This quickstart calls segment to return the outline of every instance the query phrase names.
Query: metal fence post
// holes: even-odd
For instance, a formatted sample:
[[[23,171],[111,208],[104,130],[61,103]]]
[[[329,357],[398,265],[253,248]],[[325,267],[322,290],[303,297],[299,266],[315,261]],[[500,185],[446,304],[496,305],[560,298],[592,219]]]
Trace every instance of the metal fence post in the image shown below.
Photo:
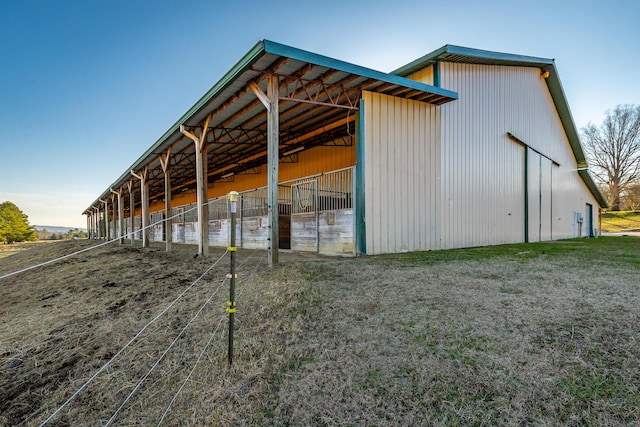
[[[235,257],[237,249],[236,244],[236,220],[237,202],[239,193],[235,191],[231,191],[227,196],[231,206],[231,219],[230,242],[228,249],[230,253],[230,270],[229,279],[230,277],[229,299],[226,310],[229,314],[229,331],[228,354],[228,362],[231,366],[233,359],[233,343],[234,321],[234,315],[236,311],[235,290],[235,281],[236,277],[235,268]]]

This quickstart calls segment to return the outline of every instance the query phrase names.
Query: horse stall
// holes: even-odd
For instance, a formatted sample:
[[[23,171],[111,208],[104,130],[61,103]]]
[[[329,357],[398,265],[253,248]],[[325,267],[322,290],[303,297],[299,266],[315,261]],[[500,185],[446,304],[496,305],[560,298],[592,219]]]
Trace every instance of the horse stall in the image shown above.
[[[353,168],[349,168],[297,180],[291,184],[291,249],[295,251],[308,251],[331,255],[353,255],[355,251],[355,236],[354,232],[355,222],[353,206]]]
[[[239,199],[240,209],[239,208],[240,217],[239,221],[241,225],[240,229],[237,235],[242,247],[252,249],[267,249],[269,236],[268,217],[268,198],[267,187],[262,187],[251,190],[242,192]],[[289,242],[290,238],[289,233],[290,211],[290,188],[287,186],[280,185],[278,189],[279,240],[279,247],[287,250],[290,246]]]

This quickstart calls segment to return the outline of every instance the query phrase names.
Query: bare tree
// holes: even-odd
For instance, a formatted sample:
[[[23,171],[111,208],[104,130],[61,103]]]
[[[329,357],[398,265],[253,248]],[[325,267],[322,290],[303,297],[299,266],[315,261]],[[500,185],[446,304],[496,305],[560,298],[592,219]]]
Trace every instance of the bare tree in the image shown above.
[[[640,209],[640,183],[631,186],[627,189],[624,195],[624,204],[622,205],[624,210],[639,211]]]
[[[590,170],[601,184],[607,187],[610,196],[609,203],[613,211],[620,210],[620,197],[629,187],[640,182],[640,106],[632,105],[619,105],[612,110],[608,110],[602,124],[598,127],[591,123],[582,129],[584,143],[590,166]]]

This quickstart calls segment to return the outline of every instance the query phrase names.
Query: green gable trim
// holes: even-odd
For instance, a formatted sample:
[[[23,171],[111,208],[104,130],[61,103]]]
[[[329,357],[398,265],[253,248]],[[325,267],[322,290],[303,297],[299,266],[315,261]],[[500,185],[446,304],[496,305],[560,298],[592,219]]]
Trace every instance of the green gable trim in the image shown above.
[[[517,65],[531,66],[535,63],[535,66],[542,67],[553,64],[553,60],[551,59],[482,50],[452,45],[446,45],[396,70],[391,72],[391,74],[406,76],[422,69],[439,61],[456,62],[483,63],[497,65],[504,65],[519,66]]]
[[[432,65],[445,62],[531,67],[539,68],[543,71],[549,71],[549,77],[545,81],[576,161],[578,165],[587,165],[586,157],[581,144],[579,134],[569,108],[568,102],[560,80],[554,59],[536,57],[496,52],[451,45],[446,45],[392,72],[397,75],[406,76]],[[601,207],[605,208],[609,205],[586,170],[579,174]]]

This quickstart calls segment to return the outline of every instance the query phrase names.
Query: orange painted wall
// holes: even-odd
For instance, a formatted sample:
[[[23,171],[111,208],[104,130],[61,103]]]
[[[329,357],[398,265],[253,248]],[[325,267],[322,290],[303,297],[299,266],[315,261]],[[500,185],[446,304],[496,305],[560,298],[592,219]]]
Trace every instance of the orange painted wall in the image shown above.
[[[319,146],[298,153],[298,163],[279,163],[279,181],[282,182],[353,166],[355,165],[355,145],[350,146]],[[235,175],[233,182],[216,182],[208,189],[208,197],[212,199],[222,196],[231,191],[236,191],[240,192],[266,186],[267,182],[267,166],[263,165],[259,174]],[[171,205],[175,207],[197,202],[195,191],[185,193],[172,195]],[[149,209],[150,213],[164,209],[164,200],[150,205]],[[141,215],[141,209],[136,209],[135,215]]]

